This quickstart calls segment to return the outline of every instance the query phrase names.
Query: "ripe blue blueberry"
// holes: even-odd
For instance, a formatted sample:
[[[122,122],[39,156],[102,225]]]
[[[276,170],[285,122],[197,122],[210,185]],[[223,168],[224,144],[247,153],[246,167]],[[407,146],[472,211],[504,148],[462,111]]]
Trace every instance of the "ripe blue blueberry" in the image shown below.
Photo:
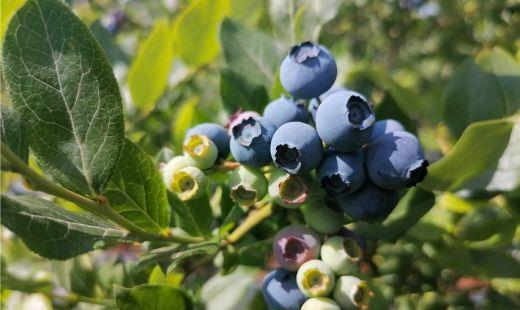
[[[328,96],[319,106],[316,116],[316,129],[321,139],[331,147],[338,151],[344,152],[348,152],[356,150],[360,148],[369,141],[373,128],[373,124],[375,121],[375,116],[371,104],[367,101],[365,97],[358,93],[349,91],[339,91]]]
[[[311,126],[307,124],[299,122],[291,122],[283,125],[278,128],[273,136],[270,147],[271,156],[276,166],[291,174],[303,174],[308,173],[317,167],[322,159],[323,151],[322,144],[315,129]]]
[[[370,140],[371,143],[375,142],[378,138],[387,133],[393,132],[396,131],[405,131],[404,126],[399,122],[395,120],[391,119],[384,119],[386,120],[381,120],[377,121],[374,125],[374,127]]]
[[[343,87],[339,86],[332,86],[331,88],[324,93],[319,96],[319,97],[311,99],[309,102],[308,111],[311,116],[312,119],[315,123],[316,113],[318,108],[321,102],[322,102],[330,95],[337,92],[342,91],[349,91],[349,90]]]
[[[363,185],[366,177],[364,163],[364,153],[362,150],[348,153],[341,153],[333,151],[328,151],[325,155],[320,165],[317,170],[317,179],[330,197],[336,197],[342,194],[350,194],[355,192]]]
[[[255,167],[261,167],[267,165],[271,160],[269,149],[273,135],[276,130],[276,126],[271,122],[261,117],[246,117],[232,128],[232,136],[230,144],[231,153],[235,160],[243,164]]]
[[[299,289],[296,282],[296,274],[282,268],[279,268],[272,271],[265,276],[262,283],[262,290],[263,296],[270,310],[299,310],[300,308],[307,298]]]
[[[413,134],[403,131],[395,131],[386,134],[377,139],[368,149],[366,163],[369,176],[374,183],[383,188],[390,189],[395,189],[413,186],[420,182],[425,178],[427,171],[428,161],[424,159],[423,151],[419,141]]]
[[[271,102],[266,106],[264,110],[263,117],[273,123],[278,127],[286,123],[295,121],[300,122],[307,122],[308,118],[308,114],[302,101],[297,101],[291,98],[283,96],[278,99]]]
[[[227,131],[224,127],[217,124],[211,123],[203,123],[198,125],[197,125],[187,131],[186,134],[185,143],[193,135],[204,135],[215,144],[218,150],[218,158],[222,159],[226,158],[229,154],[229,149],[230,137]]]
[[[399,199],[397,191],[393,190],[386,190],[379,187],[369,180],[367,180],[363,186],[356,192],[350,195],[342,195],[337,198],[340,208],[348,215],[355,220],[362,220],[370,222],[386,218],[394,209]]]
[[[317,97],[327,91],[333,84],[337,75],[337,67],[334,59],[329,51],[323,46],[314,44],[310,42],[304,42],[299,45],[293,46],[288,54],[283,61],[280,70],[280,80],[283,87],[296,98],[303,99],[309,99]]]
[[[282,268],[293,271],[297,271],[300,266],[309,260],[318,258],[321,244],[319,236],[311,230],[302,225],[297,224],[293,224],[282,229],[275,235],[273,243],[273,251],[275,259]]]

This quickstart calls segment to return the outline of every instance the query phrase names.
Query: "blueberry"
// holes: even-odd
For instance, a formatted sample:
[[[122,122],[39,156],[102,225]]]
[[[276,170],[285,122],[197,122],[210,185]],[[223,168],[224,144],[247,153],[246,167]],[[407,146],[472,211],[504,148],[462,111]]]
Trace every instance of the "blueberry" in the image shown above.
[[[302,305],[301,310],[341,310],[340,306],[333,300],[329,298],[325,297],[316,297],[314,298],[310,298]]]
[[[424,159],[423,151],[419,141],[413,134],[403,131],[395,131],[383,135],[372,144],[368,149],[366,163],[369,176],[374,183],[381,187],[388,189],[394,189],[413,186],[420,182],[425,178],[427,171],[428,161]]]
[[[271,102],[266,106],[264,110],[263,117],[273,123],[278,127],[286,123],[295,121],[304,123],[308,121],[308,114],[302,101],[296,101],[290,98],[283,96],[278,99]]]
[[[230,116],[229,121],[226,127],[228,130],[229,135],[233,135],[233,128],[237,125],[241,123],[244,119],[251,117],[260,117],[261,115],[255,111],[244,111],[240,109],[239,110],[234,113],[234,114]]]
[[[308,298],[302,294],[296,283],[296,277],[295,273],[289,271],[281,268],[279,268],[272,271],[265,276],[262,283],[262,290],[263,296],[270,310],[299,310],[302,305],[305,301]]]
[[[304,218],[305,222],[314,230],[320,233],[325,234],[333,234],[339,231],[344,224],[345,220],[341,213],[339,213],[327,207],[323,201],[318,199],[313,200],[308,202],[302,206],[302,211]]]
[[[349,194],[353,193],[359,189],[365,181],[366,176],[364,164],[364,157],[365,155],[363,151],[358,151],[347,153],[341,153],[333,151],[328,151],[325,155],[320,165],[317,170],[317,179],[330,197],[336,197],[342,194]]]
[[[302,225],[295,224],[286,227],[281,230],[275,235],[273,243],[273,251],[275,259],[280,266],[288,270],[295,271],[305,262],[318,257],[321,244],[318,235],[311,230]]]
[[[299,45],[293,46],[288,54],[283,61],[280,70],[280,80],[283,87],[296,98],[309,99],[317,97],[327,91],[333,84],[337,75],[337,67],[334,59],[329,51],[323,46],[314,44],[310,42],[304,42]]]
[[[189,166],[190,166],[189,162],[185,156],[176,156],[169,160],[168,162],[162,169],[162,173],[164,182],[167,188],[171,190],[174,175],[180,170]]]
[[[358,93],[349,91],[339,91],[328,96],[319,106],[316,116],[316,129],[321,139],[331,147],[338,151],[345,152],[353,151],[360,148],[369,141],[375,120],[374,112],[370,103],[368,103],[365,97]]]
[[[267,165],[271,160],[269,149],[273,135],[276,130],[276,126],[271,122],[261,117],[246,117],[233,127],[230,145],[232,156],[240,163],[254,167],[261,167]]]
[[[270,182],[268,190],[271,197],[280,205],[287,208],[298,208],[307,200],[308,194],[308,187],[306,181],[300,176],[296,176],[290,175],[280,170],[275,170],[270,177]]]
[[[310,114],[313,121],[315,122],[316,114],[318,108],[321,102],[322,102],[326,99],[325,98],[334,93],[341,91],[349,91],[349,90],[343,87],[339,86],[332,86],[331,88],[324,93],[319,96],[319,97],[311,99],[309,102],[308,111]]]
[[[298,286],[304,295],[311,297],[320,297],[328,295],[334,288],[335,277],[331,268],[321,260],[313,259],[303,264],[297,271],[296,279]]]
[[[174,174],[170,189],[174,193],[183,201],[199,198],[205,193],[207,186],[208,181],[206,176],[199,168],[193,167],[187,167],[180,170]]]
[[[355,239],[353,238],[338,236],[332,236],[325,241],[322,246],[320,251],[321,259],[338,275],[346,275],[355,271],[357,271],[359,261],[362,255],[362,250]]]
[[[204,135],[208,137],[216,146],[218,150],[218,158],[222,159],[226,158],[229,154],[229,147],[230,137],[227,131],[224,127],[217,124],[211,123],[204,123],[197,125],[187,131],[186,134],[185,142],[193,135]]]
[[[216,146],[207,136],[203,135],[198,135],[194,134],[189,137],[185,142],[183,146],[185,156],[189,164],[197,167],[201,169],[206,169],[211,168],[214,164],[217,158],[218,154],[218,150]]]
[[[228,185],[231,191],[231,197],[234,202],[244,209],[248,208],[265,196],[267,191],[267,180],[262,173],[252,168],[244,166],[240,166],[240,167],[228,173]]]
[[[370,140],[371,143],[375,142],[378,138],[387,133],[393,132],[396,131],[405,131],[404,126],[399,122],[395,120],[391,119],[386,119],[384,120],[380,120],[376,122],[375,122],[373,131]]]
[[[393,210],[397,204],[399,197],[397,191],[382,189],[369,180],[367,180],[363,186],[357,191],[350,195],[342,195],[337,197],[337,201],[341,209],[348,215],[355,220],[374,221],[386,218]]]
[[[299,122],[291,122],[283,125],[278,128],[273,136],[270,147],[271,156],[276,166],[291,174],[303,174],[308,173],[317,167],[322,159],[323,147],[317,133],[313,127],[307,124]]]
[[[349,276],[345,275],[340,277],[337,279],[333,294],[333,299],[344,309],[363,309],[368,307],[370,293],[367,282],[363,281],[358,278],[353,276]]]

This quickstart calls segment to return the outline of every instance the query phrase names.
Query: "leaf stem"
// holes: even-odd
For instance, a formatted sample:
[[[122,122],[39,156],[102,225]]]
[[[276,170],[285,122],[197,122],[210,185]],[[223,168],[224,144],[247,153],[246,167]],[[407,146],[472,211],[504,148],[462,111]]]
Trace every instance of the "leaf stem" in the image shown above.
[[[185,243],[193,243],[203,241],[203,238],[186,236],[177,236],[168,231],[163,234],[149,232],[136,225],[125,218],[118,213],[106,202],[93,200],[69,190],[52,182],[35,171],[22,160],[6,145],[2,141],[1,146],[1,154],[4,159],[8,160],[15,169],[29,181],[33,189],[53,195],[74,203],[83,209],[87,211],[109,219],[127,230],[141,239],[148,240],[158,240]]]
[[[272,203],[269,203],[258,209],[251,211],[247,217],[225,240],[225,244],[231,244],[235,243],[243,237],[247,233],[258,224],[272,215],[274,207]]]

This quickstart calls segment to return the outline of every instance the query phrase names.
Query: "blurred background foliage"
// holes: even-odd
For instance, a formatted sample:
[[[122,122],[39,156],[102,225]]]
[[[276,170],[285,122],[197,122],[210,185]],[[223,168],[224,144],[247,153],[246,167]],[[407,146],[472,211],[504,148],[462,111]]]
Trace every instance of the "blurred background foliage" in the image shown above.
[[[362,272],[374,278],[370,280],[375,292],[373,309],[492,309],[520,309],[520,121],[517,112],[520,107],[520,2],[513,0],[149,0],[67,0],[68,4],[90,28],[110,58],[124,98],[127,135],[153,156],[166,146],[178,152],[187,128],[208,120],[226,125],[229,116],[240,108],[262,112],[264,105],[282,94],[277,71],[284,54],[293,43],[308,40],[318,41],[333,51],[339,68],[337,84],[363,92],[375,103],[378,118],[395,118],[420,137],[431,163],[443,158],[433,166],[423,188],[435,193],[415,189],[397,209],[416,211],[417,224],[400,221],[399,214],[377,226],[359,225],[354,229],[368,240]],[[256,288],[268,262],[265,255],[251,255],[260,248],[266,253],[265,244],[256,244],[228,256],[250,267],[228,268],[229,274],[214,275],[210,270],[196,268],[197,260],[167,275],[157,267],[137,268],[135,261],[141,249],[120,247],[104,252],[97,251],[65,262],[45,261],[30,253],[22,242],[4,229],[2,236],[2,280],[50,288],[53,283],[84,296],[111,296],[115,284],[127,287],[143,283],[184,285],[210,309],[261,309],[265,307]],[[3,305],[17,305],[17,309],[35,309],[85,307],[72,299],[53,305],[42,295],[22,295],[3,289],[1,298]],[[24,0],[1,0],[1,34],[3,38],[8,21]],[[2,191],[15,193],[27,191],[20,180],[7,172],[2,172]],[[256,235],[269,236],[283,219],[273,218],[256,229]],[[8,105],[5,87],[2,82],[1,102]]]

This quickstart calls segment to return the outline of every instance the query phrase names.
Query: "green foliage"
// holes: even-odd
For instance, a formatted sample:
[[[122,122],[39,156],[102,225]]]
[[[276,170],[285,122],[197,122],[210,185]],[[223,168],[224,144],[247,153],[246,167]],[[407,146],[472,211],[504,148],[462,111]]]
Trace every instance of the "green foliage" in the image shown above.
[[[477,56],[475,61],[469,60],[459,68],[447,84],[443,97],[443,118],[447,125],[455,136],[460,136],[468,125],[474,122],[504,117],[514,114],[520,107],[520,65],[506,52],[500,49],[494,49],[490,51],[483,51]]]
[[[22,238],[29,249],[46,258],[55,259],[67,259],[100,247],[116,243],[124,240],[126,232],[112,225],[93,215],[86,213],[71,212],[46,200],[32,197],[10,197],[2,195],[1,222],[8,228]]]
[[[126,310],[138,310],[142,309],[157,310],[177,309],[181,310],[188,309],[188,303],[182,292],[178,289],[164,285],[141,285],[132,288],[116,287],[116,302],[119,309]]]
[[[134,59],[128,73],[128,82],[130,91],[134,102],[136,106],[145,112],[150,111],[154,106],[156,102],[166,89],[170,70],[174,58],[173,39],[171,27],[166,21],[162,20],[157,22],[148,37],[142,43],[138,53]]]
[[[229,0],[195,0],[177,17],[174,28],[175,48],[182,60],[189,65],[194,66],[199,66],[207,64],[216,57],[220,49],[218,41],[218,29],[222,20],[230,11],[230,5]]]
[[[103,194],[110,202],[110,207],[114,208],[119,214],[141,227],[152,232],[160,232],[169,226],[170,218],[170,208],[168,202],[166,189],[161,176],[152,159],[141,149],[136,145],[130,141],[126,140],[123,153],[117,167],[111,180]]]
[[[28,143],[24,127],[21,121],[20,117],[16,111],[7,106],[1,106],[1,112],[0,119],[1,141],[5,143],[17,156],[25,162],[28,162],[29,150]],[[4,163],[2,163],[2,169],[4,169]]]
[[[43,169],[66,187],[83,194],[94,195],[102,190],[110,178],[121,154],[124,141],[122,106],[118,86],[106,56],[86,26],[62,3],[52,0],[29,0],[17,13],[9,25],[5,40],[3,54],[3,68],[11,100],[24,123],[28,124],[27,131],[30,146]]]

